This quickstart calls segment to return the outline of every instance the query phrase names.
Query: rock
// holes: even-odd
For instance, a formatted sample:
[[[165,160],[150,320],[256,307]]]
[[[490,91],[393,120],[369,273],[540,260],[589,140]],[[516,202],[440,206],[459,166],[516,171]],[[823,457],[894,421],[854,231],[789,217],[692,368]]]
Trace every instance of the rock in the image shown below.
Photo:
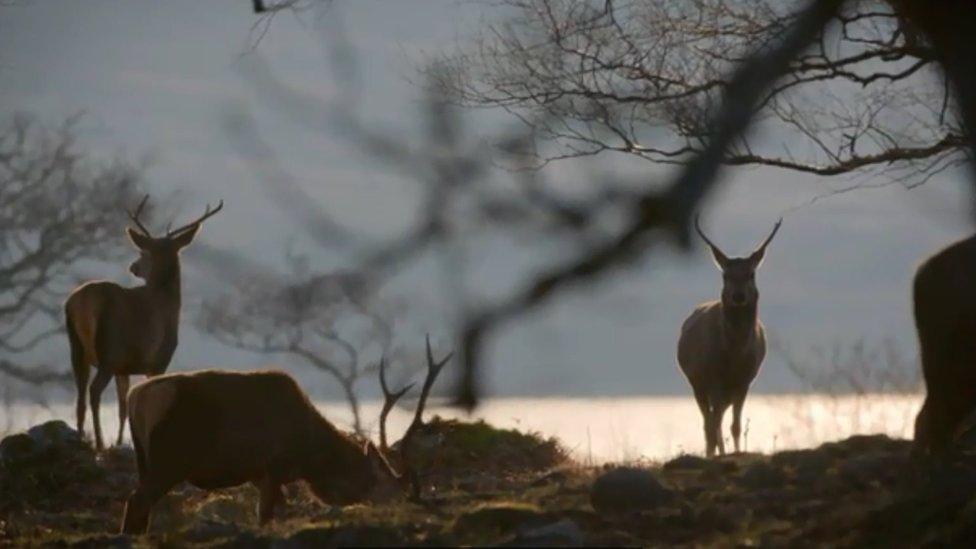
[[[30,428],[27,433],[38,445],[41,451],[51,447],[67,447],[79,445],[85,443],[77,431],[69,427],[64,421],[58,420],[53,420]]]
[[[882,434],[873,435],[855,435],[841,441],[822,444],[817,450],[810,451],[821,451],[831,454],[836,457],[843,457],[868,453],[880,452],[893,453],[907,452],[911,445],[911,441],[894,439]]]
[[[695,470],[714,469],[717,465],[710,460],[702,457],[689,454],[682,454],[670,460],[663,465],[663,469],[668,471],[675,470]]]
[[[0,443],[0,465],[14,464],[25,461],[35,454],[37,445],[33,438],[25,433],[20,433],[4,437]]]
[[[62,503],[60,499],[63,494],[74,493],[88,483],[104,479],[104,471],[96,465],[94,451],[71,429],[62,421],[51,421],[33,428],[26,432],[5,437],[0,443],[0,506],[7,505],[17,508],[32,506],[47,509],[58,509]]]
[[[740,526],[748,522],[748,510],[729,506],[709,505],[697,511],[695,519],[696,524],[695,529],[703,531],[717,531],[727,534],[734,532],[740,528]]]
[[[838,467],[838,472],[843,482],[863,488],[878,482],[886,484],[893,484],[903,475],[908,465],[907,456],[903,455],[884,453],[872,453],[859,456],[854,456],[842,461]]]
[[[570,519],[565,518],[556,522],[533,528],[521,529],[514,538],[502,544],[502,546],[515,547],[533,547],[546,546],[579,547],[584,544],[584,534],[578,525]]]
[[[460,515],[455,521],[453,531],[460,533],[483,532],[489,534],[505,534],[516,531],[522,528],[533,528],[544,524],[551,518],[534,506],[523,504],[495,504],[493,505],[485,505],[473,511]]]
[[[83,548],[116,548],[127,549],[133,546],[129,537],[125,535],[117,535],[98,535],[89,537],[76,541],[67,546],[74,548],[82,549]]]
[[[800,485],[810,485],[818,483],[833,463],[834,452],[823,447],[813,450],[800,450],[784,451],[774,455],[770,458],[770,463],[781,468],[790,467],[795,473],[795,482]]]
[[[69,427],[63,421],[55,420],[33,427],[26,432],[5,437],[0,443],[0,464],[10,468],[16,468],[42,462],[50,462],[65,460],[94,463],[94,452],[84,442],[77,432]]]
[[[555,470],[557,471],[551,471],[535,479],[531,484],[531,486],[536,487],[543,486],[552,483],[562,483],[568,478],[565,471]]]
[[[396,531],[389,528],[377,526],[342,526],[330,528],[310,528],[301,530],[282,542],[276,542],[271,545],[276,549],[296,549],[326,547],[376,546],[397,546],[402,545],[404,541]]]
[[[249,498],[218,493],[210,495],[199,506],[193,514],[213,523],[233,523],[246,524],[253,521],[255,517],[255,502]]]
[[[255,533],[248,531],[244,531],[239,534],[233,539],[225,543],[216,545],[213,547],[240,549],[263,549],[275,547],[282,547],[287,545],[287,540],[283,541],[276,540],[272,541],[265,537],[256,535]]]
[[[241,531],[236,524],[206,519],[204,520],[198,521],[189,528],[182,532],[182,536],[184,540],[194,543],[212,542],[219,539],[232,537],[236,537]]]
[[[673,493],[660,483],[650,470],[628,467],[620,467],[612,469],[598,477],[591,487],[590,500],[593,508],[599,512],[618,513],[626,513],[655,508],[671,500]]]
[[[747,489],[752,490],[762,490],[779,487],[786,483],[787,477],[785,473],[778,467],[764,461],[757,461],[748,466],[737,479],[738,484]]]

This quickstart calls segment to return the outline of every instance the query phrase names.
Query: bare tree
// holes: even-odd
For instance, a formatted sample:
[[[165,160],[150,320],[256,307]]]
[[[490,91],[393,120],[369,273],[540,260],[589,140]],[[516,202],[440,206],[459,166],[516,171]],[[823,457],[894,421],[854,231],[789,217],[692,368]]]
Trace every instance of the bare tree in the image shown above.
[[[876,343],[870,343],[861,338],[850,341],[836,341],[827,346],[817,345],[798,353],[785,342],[774,338],[770,340],[770,349],[781,356],[788,370],[802,382],[809,391],[819,394],[835,396],[851,394],[859,396],[881,393],[890,394],[913,394],[918,392],[922,384],[921,373],[916,356],[907,356],[900,351],[896,341],[886,338]]]
[[[669,181],[657,182],[647,175],[626,179],[609,170],[584,176],[586,192],[566,192],[566,181],[552,182],[539,170],[518,169],[495,174],[498,157],[485,149],[485,136],[473,133],[453,106],[460,102],[451,88],[435,84],[449,77],[435,74],[439,67],[430,68],[426,117],[427,131],[424,137],[398,135],[366,123],[357,98],[356,57],[337,24],[323,33],[330,43],[339,91],[332,103],[304,93],[278,80],[257,54],[246,67],[259,94],[295,123],[317,131],[340,131],[379,165],[389,166],[399,177],[415,179],[421,186],[422,199],[411,228],[386,240],[345,238],[341,245],[354,248],[351,259],[359,271],[369,273],[378,283],[431,252],[444,256],[445,294],[457,313],[448,318],[457,339],[461,369],[454,395],[456,402],[468,408],[476,404],[481,388],[481,367],[486,342],[500,327],[541,307],[565,290],[582,286],[637,261],[651,244],[670,234],[687,246],[689,218],[712,187],[727,150],[738,140],[758,109],[764,91],[771,88],[794,59],[833,17],[842,1],[811,2],[768,47],[761,48],[739,64],[721,90],[721,108],[711,112],[704,143]],[[467,283],[468,248],[476,234],[514,236],[519,245],[529,246],[542,242],[534,263],[506,291],[485,295]],[[297,194],[292,181],[275,161],[274,152],[245,112],[227,117],[226,132],[243,156],[283,197]],[[504,131],[491,139],[514,168],[530,167],[532,134]],[[329,245],[320,228],[335,225],[323,213],[319,223],[302,223],[319,242]],[[310,209],[296,210],[304,216]]]
[[[97,162],[76,141],[77,116],[70,118],[56,128],[46,128],[31,116],[21,114],[8,117],[0,127],[0,354],[0,371],[19,380],[35,384],[70,380],[69,371],[27,365],[17,356],[27,352],[63,329],[63,299],[78,280],[77,267],[87,261],[115,259],[124,250],[123,233],[125,205],[138,200],[141,168],[121,160]]]
[[[459,239],[472,234],[458,219],[481,221],[500,231],[540,226],[562,237],[562,254],[539,255],[546,259],[510,291],[487,299],[460,299],[456,322],[461,372],[455,394],[457,404],[475,406],[480,392],[480,365],[488,338],[505,324],[540,308],[562,292],[601,280],[614,271],[645,258],[651,246],[670,236],[687,248],[690,219],[712,189],[723,166],[731,164],[775,165],[818,174],[848,173],[870,167],[902,166],[911,174],[929,175],[973,155],[972,129],[976,124],[976,74],[970,68],[976,49],[976,7],[969,2],[930,3],[919,0],[891,0],[887,3],[817,0],[782,11],[756,11],[768,21],[756,29],[734,30],[739,19],[751,16],[714,2],[685,5],[719,10],[721,25],[701,32],[703,39],[728,33],[736,43],[710,50],[695,44],[684,54],[702,65],[677,79],[646,84],[651,92],[663,91],[666,108],[633,129],[619,120],[645,101],[642,95],[622,96],[624,108],[609,109],[600,90],[591,97],[572,88],[537,97],[495,98],[478,103],[478,95],[496,90],[468,87],[483,82],[479,60],[509,62],[506,49],[493,50],[489,41],[468,57],[442,59],[426,73],[431,82],[428,142],[401,138],[366,127],[356,110],[354,68],[348,48],[332,48],[340,89],[336,108],[283,85],[259,62],[253,75],[261,93],[299,124],[318,129],[340,128],[373,156],[423,183],[426,196],[413,228],[366,253],[364,264],[390,270],[433,249],[456,249]],[[619,149],[664,164],[681,165],[662,182],[656,169],[630,181],[606,175],[586,177],[590,192],[572,199],[539,176],[513,175],[509,186],[486,185],[484,148],[473,147],[445,104],[505,107],[524,119],[529,136],[505,134],[493,139],[500,150],[543,161]],[[645,78],[627,56],[586,64],[613,49],[610,41],[593,41],[573,34],[575,28],[609,28],[611,37],[623,23],[614,3],[544,2],[506,2],[512,8],[542,6],[541,21],[564,21],[552,27],[556,53],[497,83],[515,88],[539,74],[541,83],[550,83],[545,71],[556,66],[591,83]],[[827,81],[868,93],[878,84],[907,86],[926,66],[941,67],[938,94],[887,87],[880,103],[863,98],[847,98],[845,108],[855,109],[854,124],[823,116],[828,101],[804,98],[805,92]],[[785,139],[776,126],[812,141],[817,157],[769,156],[766,147]],[[230,132],[246,157],[262,143],[248,124],[236,124]],[[540,145],[539,135],[559,147],[576,139],[598,147],[549,156],[530,147]],[[694,29],[710,21],[707,9],[698,17],[670,17],[678,32]],[[630,143],[625,147],[606,147],[588,140],[580,127]],[[635,49],[624,43],[623,50],[641,61],[661,49],[654,41]],[[553,50],[544,31],[540,41],[524,41],[527,53]],[[675,142],[649,150],[644,136],[653,134]],[[762,130],[763,140],[744,134],[755,119]],[[563,57],[565,44],[573,52],[580,50],[575,67]],[[856,109],[873,104],[886,108],[858,115]],[[566,116],[567,104],[583,113],[577,120]],[[509,29],[499,27],[494,33],[503,46]],[[717,82],[696,77],[698,71],[721,76]],[[912,108],[885,109],[907,98]],[[854,33],[860,27],[880,29],[876,35]],[[547,132],[549,128],[573,127],[567,135]],[[687,95],[679,89],[687,82],[699,82]],[[710,51],[710,64],[693,56]],[[619,73],[600,71],[622,65]],[[579,45],[562,40],[571,34]],[[851,48],[867,48],[860,54],[851,53]]]
[[[436,58],[429,76],[463,106],[504,108],[526,124],[537,143],[536,166],[560,159],[617,152],[660,164],[684,164],[704,149],[733,70],[752,54],[770,49],[796,20],[796,3],[765,0],[614,1],[608,0],[501,0],[506,19],[489,24],[458,52]],[[949,107],[948,83],[936,73],[936,53],[886,1],[848,2],[824,29],[818,29],[811,48],[790,60],[777,83],[763,91],[752,114],[761,132],[741,135],[728,146],[723,162],[728,165],[765,165],[822,175],[846,174],[866,170],[891,170],[915,183],[962,160],[965,141],[961,126]]]
[[[300,266],[287,276],[254,275],[245,278],[223,295],[203,302],[197,323],[203,331],[223,343],[241,349],[264,354],[278,354],[294,357],[331,377],[340,387],[353,415],[353,427],[357,433],[363,433],[359,399],[355,386],[360,379],[377,371],[379,365],[367,363],[362,354],[372,346],[389,362],[398,360],[399,352],[394,346],[392,312],[372,294],[372,287],[367,278],[355,272],[310,273]]]

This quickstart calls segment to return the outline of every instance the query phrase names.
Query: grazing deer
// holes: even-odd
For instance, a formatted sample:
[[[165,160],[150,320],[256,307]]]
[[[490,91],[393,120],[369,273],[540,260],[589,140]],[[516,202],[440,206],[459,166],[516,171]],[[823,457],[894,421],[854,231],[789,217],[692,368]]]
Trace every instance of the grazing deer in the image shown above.
[[[173,373],[149,379],[133,387],[129,394],[130,426],[137,461],[139,485],[126,502],[122,533],[140,534],[146,532],[153,504],[179,482],[186,481],[202,489],[212,490],[252,482],[260,491],[258,512],[260,524],[265,524],[273,518],[275,506],[283,499],[281,485],[299,479],[305,480],[319,499],[334,504],[347,504],[371,498],[385,499],[395,494],[398,478],[374,445],[362,443],[337,429],[317,411],[307,396],[289,374],[274,371],[246,373],[210,370],[190,373]]]
[[[386,458],[385,416],[410,386],[393,393],[386,386],[384,361],[380,365],[380,380],[387,398],[381,417],[381,450],[337,429],[317,411],[305,393],[287,373],[270,371],[247,373],[209,370],[191,373],[174,373],[152,378],[133,387],[128,396],[131,434],[136,456],[140,484],[127,500],[121,532],[136,534],[147,532],[152,506],[175,485],[185,480],[202,489],[216,489],[251,482],[260,490],[258,515],[261,525],[273,519],[275,507],[283,500],[281,485],[303,479],[318,498],[326,503],[343,505],[361,501],[385,501],[403,492],[409,482],[413,495],[420,495],[416,475],[408,464],[405,450],[422,422],[423,408],[435,378],[447,359],[435,364],[432,358],[413,422],[400,442],[402,475],[393,470]]]
[[[714,456],[716,447],[721,455],[725,453],[724,442],[721,436],[722,418],[730,404],[734,408],[731,429],[736,452],[740,451],[741,413],[748,389],[758,372],[767,351],[764,328],[758,317],[758,292],[755,281],[755,274],[763,260],[766,248],[778,231],[783,219],[778,220],[771,233],[759,247],[747,257],[729,258],[704,234],[696,216],[695,229],[709,247],[716,264],[723,274],[723,288],[720,300],[701,303],[683,323],[677,349],[677,359],[681,369],[691,384],[696,401],[703,417],[707,456]]]
[[[913,292],[915,321],[918,334],[922,367],[927,393],[922,407],[916,419],[913,454],[918,457],[928,454],[943,458],[965,417],[976,408],[976,283],[976,236],[971,236],[948,247],[932,256],[919,267],[915,276]]]
[[[213,210],[208,204],[203,216],[160,237],[154,237],[138,218],[150,197],[146,195],[135,210],[128,215],[137,228],[127,228],[128,237],[140,252],[140,257],[129,267],[130,273],[146,282],[141,287],[125,288],[109,281],[96,281],[85,283],[73,291],[65,303],[65,316],[70,345],[72,366],[77,389],[76,418],[78,431],[83,434],[86,410],[86,388],[90,399],[96,447],[100,451],[103,447],[99,413],[101,392],[115,376],[119,407],[119,430],[116,444],[121,444],[126,415],[126,397],[130,375],[157,375],[165,372],[176,348],[181,304],[180,269],[179,251],[191,243],[204,221],[222,209],[223,201]],[[89,387],[90,369],[94,365],[97,372]]]

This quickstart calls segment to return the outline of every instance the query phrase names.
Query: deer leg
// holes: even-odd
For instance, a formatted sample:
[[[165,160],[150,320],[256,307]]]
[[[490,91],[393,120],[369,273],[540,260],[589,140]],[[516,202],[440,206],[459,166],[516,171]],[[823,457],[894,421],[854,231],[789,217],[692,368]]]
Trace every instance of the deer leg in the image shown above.
[[[704,427],[703,429],[705,438],[706,451],[706,455],[711,458],[714,454],[713,431],[711,425],[711,418],[710,407],[708,401],[707,393],[703,390],[693,385],[693,393],[703,419]]]
[[[116,387],[117,391],[119,425],[116,446],[121,446],[123,442],[123,438],[124,428],[127,417],[127,395],[129,388],[129,375],[121,374],[115,376]]]
[[[101,430],[99,414],[100,408],[100,396],[109,382],[112,378],[112,373],[107,369],[99,369],[89,388],[89,396],[95,433],[96,449],[100,451],[104,448]]]
[[[260,492],[260,498],[258,506],[258,516],[259,524],[263,526],[274,519],[274,508],[283,500],[283,496],[280,483],[274,480],[268,475],[256,484]]]
[[[76,428],[80,436],[84,437],[84,427],[87,403],[86,400],[89,380],[90,366],[83,363],[84,357],[75,357],[75,352],[72,348],[72,360],[76,387],[77,391],[76,406]]]
[[[719,455],[725,456],[725,451],[724,440],[722,436],[721,428],[725,412],[730,404],[726,401],[719,401],[713,408],[713,434],[718,450]]]
[[[741,419],[741,415],[746,395],[744,392],[740,396],[736,396],[733,402],[733,416],[731,428],[731,432],[733,439],[735,452],[740,453]]]
[[[132,492],[126,502],[123,515],[123,521],[121,533],[136,535],[147,533],[149,526],[151,510],[155,503],[177,483],[170,481],[163,482],[151,479],[145,482],[140,482],[139,486]]]

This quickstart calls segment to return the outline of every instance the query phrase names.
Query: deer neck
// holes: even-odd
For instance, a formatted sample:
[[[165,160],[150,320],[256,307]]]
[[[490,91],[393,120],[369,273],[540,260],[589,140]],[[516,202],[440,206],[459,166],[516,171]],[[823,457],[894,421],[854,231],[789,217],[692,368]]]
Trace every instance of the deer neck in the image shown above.
[[[749,305],[733,306],[722,305],[722,323],[723,341],[727,349],[741,349],[747,346],[755,336],[755,328],[758,316],[758,303],[747,304]]]
[[[158,273],[153,272],[146,284],[146,288],[151,298],[159,302],[158,309],[172,312],[178,315],[181,305],[181,282],[180,267],[178,263],[166,270]]]

